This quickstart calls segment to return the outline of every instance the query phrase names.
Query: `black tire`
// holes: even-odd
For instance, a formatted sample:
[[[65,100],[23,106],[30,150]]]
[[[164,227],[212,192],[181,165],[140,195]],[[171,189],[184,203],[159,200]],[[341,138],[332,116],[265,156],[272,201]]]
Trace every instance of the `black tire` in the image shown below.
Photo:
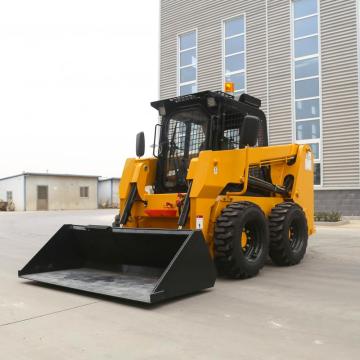
[[[219,275],[235,279],[242,279],[252,277],[256,275],[264,265],[268,255],[269,237],[268,224],[263,212],[256,204],[249,202],[237,202],[229,205],[223,209],[221,214],[218,218],[215,227],[214,245],[215,255],[215,262]],[[246,246],[244,245],[243,240],[245,235]]]
[[[112,227],[119,227],[120,225],[120,216],[118,213],[116,216],[115,214],[114,221],[112,224]]]
[[[285,202],[274,206],[269,217],[270,239],[270,247],[269,254],[274,264],[281,266],[289,266],[297,264],[302,260],[306,252],[308,240],[308,229],[306,217],[301,207],[294,203],[289,202]]]

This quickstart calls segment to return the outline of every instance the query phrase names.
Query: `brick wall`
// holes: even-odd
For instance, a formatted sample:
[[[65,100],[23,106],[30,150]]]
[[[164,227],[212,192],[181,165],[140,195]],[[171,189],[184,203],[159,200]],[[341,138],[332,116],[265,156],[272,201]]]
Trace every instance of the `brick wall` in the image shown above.
[[[318,190],[320,191],[315,191],[315,212],[324,211],[329,212],[333,211],[337,211],[346,216],[360,216],[360,190],[326,190],[322,191]]]

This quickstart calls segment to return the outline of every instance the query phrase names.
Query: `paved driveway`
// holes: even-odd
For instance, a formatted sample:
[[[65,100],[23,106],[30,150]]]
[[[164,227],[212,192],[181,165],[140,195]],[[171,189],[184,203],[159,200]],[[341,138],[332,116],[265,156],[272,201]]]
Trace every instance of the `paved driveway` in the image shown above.
[[[37,285],[17,278],[17,272],[63,223],[90,224],[110,224],[115,210],[99,210],[94,211],[7,213],[0,213],[0,358],[4,360],[45,359],[216,359],[360,359],[360,221],[339,227],[319,227],[316,235],[311,238],[307,256],[301,265],[289,268],[280,268],[268,265],[257,278],[241,281],[218,280],[214,289],[200,294],[169,302],[151,308]]]

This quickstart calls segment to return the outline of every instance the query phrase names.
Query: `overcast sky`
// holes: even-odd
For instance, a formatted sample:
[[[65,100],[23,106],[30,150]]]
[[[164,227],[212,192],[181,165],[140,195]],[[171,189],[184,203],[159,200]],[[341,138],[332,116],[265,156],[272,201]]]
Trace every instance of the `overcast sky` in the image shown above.
[[[135,137],[137,132],[145,130],[148,152],[157,118],[157,112],[148,103],[158,98],[159,22],[159,0],[140,1],[98,0],[0,0],[0,178],[23,172],[47,172],[85,174],[107,176],[120,176],[125,158],[135,156]]]

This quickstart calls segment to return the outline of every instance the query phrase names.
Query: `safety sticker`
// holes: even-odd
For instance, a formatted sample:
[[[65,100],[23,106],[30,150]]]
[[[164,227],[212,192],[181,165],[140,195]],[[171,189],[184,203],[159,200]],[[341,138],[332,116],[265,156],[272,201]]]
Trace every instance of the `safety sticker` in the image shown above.
[[[196,219],[196,229],[203,229],[203,216],[197,216]]]

